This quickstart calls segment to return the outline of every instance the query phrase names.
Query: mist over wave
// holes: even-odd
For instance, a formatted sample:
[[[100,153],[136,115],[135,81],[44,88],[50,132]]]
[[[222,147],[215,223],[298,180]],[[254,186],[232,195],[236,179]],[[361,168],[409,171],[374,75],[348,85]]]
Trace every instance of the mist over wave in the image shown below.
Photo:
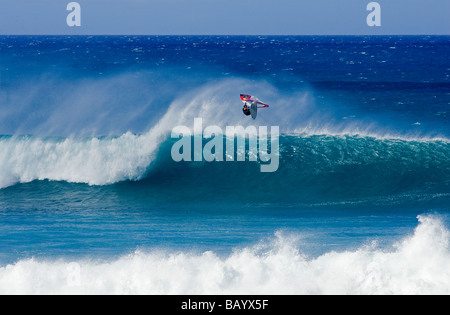
[[[181,93],[165,106],[157,102],[158,96],[153,96],[154,102],[149,99],[144,111],[149,110],[154,114],[150,120],[155,121],[139,133],[125,132],[121,135],[100,136],[82,136],[84,128],[91,131],[91,124],[88,119],[83,128],[84,107],[89,107],[95,98],[88,93],[90,99],[81,98],[83,106],[78,110],[83,114],[78,118],[71,109],[65,113],[57,110],[42,124],[36,124],[36,130],[51,130],[50,125],[57,131],[64,124],[74,134],[67,137],[46,137],[37,135],[4,137],[0,138],[0,189],[14,184],[46,179],[98,185],[110,184],[126,180],[140,180],[151,166],[161,146],[169,137],[173,127],[183,125],[192,129],[195,118],[202,117],[203,127],[214,125],[224,129],[228,126],[280,126],[281,134],[292,134],[311,139],[316,135],[332,135],[327,141],[342,141],[338,138],[346,135],[359,136],[374,136],[381,139],[399,138],[429,141],[441,141],[442,154],[447,155],[448,143],[446,139],[434,138],[389,134],[389,129],[381,129],[376,121],[357,120],[336,122],[338,109],[318,107],[312,91],[307,89],[289,93],[283,93],[268,82],[260,81],[256,83],[247,79],[227,79],[216,82],[203,84],[191,90]],[[236,91],[245,91],[257,95],[271,103],[272,108],[261,110],[257,120],[250,120],[242,114]],[[104,90],[93,87],[93,91],[102,104],[98,109],[105,109],[107,101],[98,95],[110,90],[115,83],[109,79]],[[121,114],[125,123],[117,125],[119,130],[140,115],[129,106],[130,113]],[[114,108],[105,111],[104,118],[97,117],[99,127],[110,118],[109,113],[114,112]],[[382,150],[389,149],[388,145],[374,150],[383,156]],[[82,89],[80,88],[73,100],[76,104]],[[410,142],[411,148],[426,146]],[[57,108],[66,108],[68,99]],[[116,100],[115,107],[121,102]],[[117,118],[107,124],[113,124]],[[71,123],[67,120],[74,117]],[[364,150],[363,144],[360,148]],[[408,144],[404,142],[406,148]]]
[[[164,250],[139,250],[134,253],[108,261],[99,261],[86,259],[77,261],[38,259],[24,259],[12,264],[0,267],[0,294],[7,294],[450,294],[450,233],[439,217],[431,215],[420,215],[418,225],[413,234],[387,248],[379,248],[376,241],[363,245],[359,249],[340,252],[331,251],[316,257],[309,257],[302,253],[302,235],[293,235],[277,232],[273,239],[254,246],[235,250],[232,254],[223,257],[210,251],[201,253],[175,252]]]

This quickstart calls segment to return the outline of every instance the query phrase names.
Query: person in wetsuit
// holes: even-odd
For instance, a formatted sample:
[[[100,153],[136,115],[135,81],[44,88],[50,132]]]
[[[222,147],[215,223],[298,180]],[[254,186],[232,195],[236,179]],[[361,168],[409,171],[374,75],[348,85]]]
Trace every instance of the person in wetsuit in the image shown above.
[[[250,108],[246,105],[248,104],[244,104],[243,111],[243,113],[247,116],[251,115]]]

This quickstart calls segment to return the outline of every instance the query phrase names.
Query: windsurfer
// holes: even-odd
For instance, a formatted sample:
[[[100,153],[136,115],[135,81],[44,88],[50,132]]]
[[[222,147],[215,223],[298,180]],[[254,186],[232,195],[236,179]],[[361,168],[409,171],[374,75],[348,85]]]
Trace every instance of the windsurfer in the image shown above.
[[[246,102],[243,107],[243,113],[247,116],[251,115],[251,113],[250,109],[247,105]]]

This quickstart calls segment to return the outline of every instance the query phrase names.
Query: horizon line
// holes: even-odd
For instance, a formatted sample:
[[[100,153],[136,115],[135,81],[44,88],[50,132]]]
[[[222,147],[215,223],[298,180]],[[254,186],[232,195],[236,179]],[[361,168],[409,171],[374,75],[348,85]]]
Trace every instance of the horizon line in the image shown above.
[[[351,36],[416,36],[450,36],[450,34],[441,34],[437,33],[431,34],[402,34],[398,33],[388,34],[118,34],[114,33],[108,34],[109,33],[87,34],[57,34],[47,33],[43,34],[39,33],[33,34],[34,33],[25,34],[27,33],[13,34],[4,34],[0,33],[0,36],[231,36],[235,37],[242,36],[270,36],[274,37],[291,36]]]

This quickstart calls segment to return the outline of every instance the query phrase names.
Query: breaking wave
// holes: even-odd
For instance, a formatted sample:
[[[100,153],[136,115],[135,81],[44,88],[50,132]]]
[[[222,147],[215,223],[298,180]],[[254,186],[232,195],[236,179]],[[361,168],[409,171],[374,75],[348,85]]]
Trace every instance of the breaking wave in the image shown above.
[[[251,90],[252,83],[242,79],[233,79],[203,86],[176,98],[171,103],[167,110],[148,131],[138,134],[127,132],[119,136],[97,137],[70,137],[6,136],[0,137],[0,188],[36,180],[63,181],[93,185],[107,185],[129,180],[136,181],[155,173],[161,174],[170,173],[172,168],[180,172],[180,166],[172,162],[167,148],[173,143],[169,133],[174,126],[183,125],[191,128],[195,117],[202,117],[203,125],[230,126],[279,126],[282,133],[280,144],[280,169],[268,179],[270,184],[280,179],[289,186],[314,182],[338,184],[337,180],[342,173],[352,174],[356,183],[365,184],[370,177],[378,180],[376,187],[383,182],[389,187],[401,180],[407,183],[411,178],[414,183],[441,184],[447,185],[450,172],[450,151],[448,139],[438,138],[396,136],[378,132],[376,126],[363,122],[341,125],[337,124],[327,126],[326,119],[317,113],[313,98],[308,91],[291,94],[286,102],[290,115],[284,115],[278,111],[261,113],[256,121],[250,120],[237,110],[229,111],[235,107],[235,92],[240,89]],[[214,174],[234,182],[239,179],[241,170],[261,179],[260,174],[254,174],[254,166],[242,168],[242,163],[212,163]],[[279,92],[267,82],[259,82],[257,91],[268,99],[277,99]],[[182,173],[189,175],[190,165],[182,164]],[[207,176],[203,172],[199,172],[201,177]],[[235,170],[228,174],[230,167]],[[237,178],[230,178],[234,173]]]
[[[49,180],[85,183],[92,185],[105,185],[124,180],[136,180],[142,177],[146,168],[150,164],[153,152],[156,148],[156,142],[147,135],[137,136],[129,133],[116,138],[93,138],[86,140],[69,138],[63,139],[45,139],[30,137],[4,137],[0,139],[0,187],[6,187],[18,183],[24,183],[36,180]]]

